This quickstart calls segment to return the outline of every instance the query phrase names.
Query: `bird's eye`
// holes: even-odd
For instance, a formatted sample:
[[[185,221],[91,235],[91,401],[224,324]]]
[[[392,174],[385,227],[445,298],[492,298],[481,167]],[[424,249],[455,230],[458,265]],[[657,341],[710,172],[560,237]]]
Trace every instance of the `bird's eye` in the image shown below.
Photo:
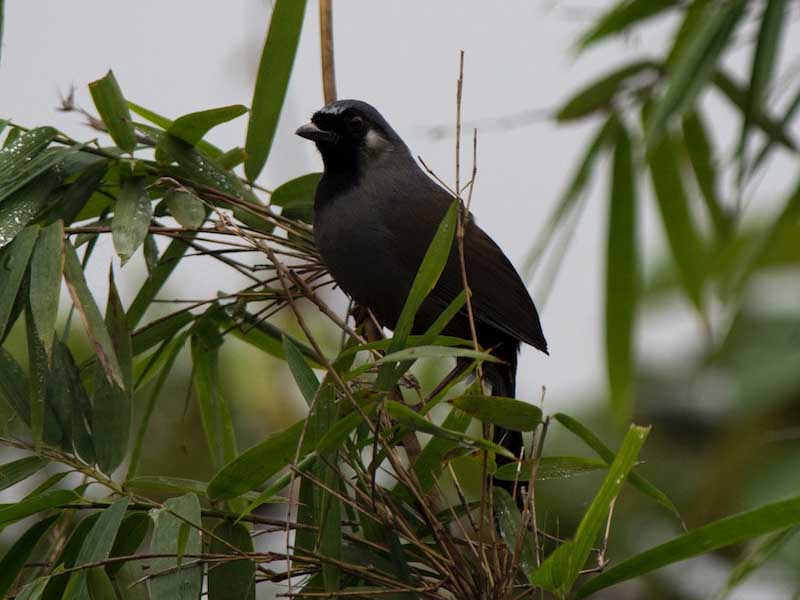
[[[355,116],[350,119],[348,124],[349,128],[352,132],[357,133],[362,130],[364,125],[364,121],[362,117],[358,116]]]

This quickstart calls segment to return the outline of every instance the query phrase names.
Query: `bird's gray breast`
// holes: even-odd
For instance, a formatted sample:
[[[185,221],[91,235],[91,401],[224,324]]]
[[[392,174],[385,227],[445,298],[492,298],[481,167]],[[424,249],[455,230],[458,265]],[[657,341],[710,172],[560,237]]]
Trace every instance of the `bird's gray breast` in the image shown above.
[[[314,229],[315,240],[323,261],[340,287],[356,302],[372,309],[383,323],[390,327],[396,322],[403,304],[409,283],[391,248],[391,241],[384,217],[384,199],[368,190],[359,187],[328,196],[315,206]]]

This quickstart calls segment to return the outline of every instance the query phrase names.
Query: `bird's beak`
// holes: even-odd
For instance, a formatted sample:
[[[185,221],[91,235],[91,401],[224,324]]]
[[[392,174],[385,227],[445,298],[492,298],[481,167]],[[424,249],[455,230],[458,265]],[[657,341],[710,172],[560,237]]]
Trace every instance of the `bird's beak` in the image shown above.
[[[309,122],[296,130],[296,135],[317,142],[336,142],[339,136],[334,132],[322,129],[312,122]]]

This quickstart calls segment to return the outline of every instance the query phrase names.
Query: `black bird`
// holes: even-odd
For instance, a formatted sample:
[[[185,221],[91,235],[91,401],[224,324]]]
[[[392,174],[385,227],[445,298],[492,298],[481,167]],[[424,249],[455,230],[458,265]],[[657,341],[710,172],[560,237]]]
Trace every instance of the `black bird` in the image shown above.
[[[316,191],[314,209],[314,237],[322,259],[337,283],[357,304],[370,309],[383,326],[394,329],[423,257],[454,197],[432,179],[417,164],[404,142],[375,108],[359,100],[339,100],[314,113],[311,122],[299,128],[295,134],[315,142],[324,162],[324,173]],[[487,363],[484,372],[495,396],[514,397],[518,350],[521,341],[547,353],[547,346],[536,309],[521,278],[498,246],[471,218],[466,225],[464,243],[465,263],[478,342],[504,363]],[[422,334],[463,289],[459,253],[455,242],[442,275],[416,315],[413,333]],[[471,335],[467,312],[462,310],[442,333],[470,340]],[[521,434],[495,431],[495,438],[517,455],[522,446]]]

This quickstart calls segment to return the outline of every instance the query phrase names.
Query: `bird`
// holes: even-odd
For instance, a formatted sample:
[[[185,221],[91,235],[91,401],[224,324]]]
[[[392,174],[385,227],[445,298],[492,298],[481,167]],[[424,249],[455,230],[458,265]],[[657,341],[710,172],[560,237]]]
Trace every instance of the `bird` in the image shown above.
[[[403,140],[373,106],[360,100],[335,100],[314,113],[309,123],[297,128],[296,135],[314,142],[321,155],[324,168],[315,192],[313,214],[314,239],[321,259],[337,284],[357,305],[370,310],[383,328],[394,329],[426,252],[455,197],[420,167]],[[547,354],[548,349],[536,307],[513,264],[494,241],[471,217],[466,220],[463,241],[464,261],[477,342],[502,362],[484,364],[483,371],[493,396],[516,397],[516,372],[520,343],[525,343]],[[457,246],[454,242],[442,273],[415,316],[411,334],[423,333],[463,290],[462,265]],[[472,336],[468,313],[465,307],[447,325],[441,334],[469,340]],[[495,427],[494,438],[517,457],[524,446],[521,433]]]

